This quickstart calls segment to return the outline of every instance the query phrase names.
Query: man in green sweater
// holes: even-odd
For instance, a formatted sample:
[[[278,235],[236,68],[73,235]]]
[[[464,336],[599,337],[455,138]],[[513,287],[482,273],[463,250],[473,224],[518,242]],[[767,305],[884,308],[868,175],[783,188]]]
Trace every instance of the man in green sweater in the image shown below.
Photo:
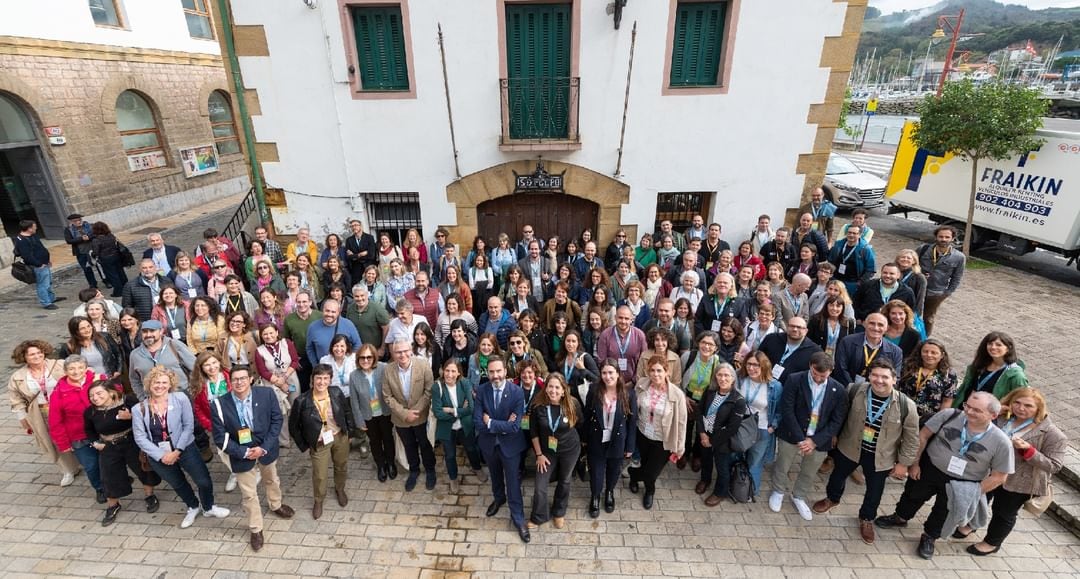
[[[295,311],[287,316],[284,321],[284,337],[292,341],[295,346],[299,359],[300,367],[297,372],[302,392],[310,390],[310,379],[314,361],[308,360],[305,347],[308,327],[321,317],[313,315],[312,306],[314,300],[309,290],[301,290],[295,299],[296,306]]]

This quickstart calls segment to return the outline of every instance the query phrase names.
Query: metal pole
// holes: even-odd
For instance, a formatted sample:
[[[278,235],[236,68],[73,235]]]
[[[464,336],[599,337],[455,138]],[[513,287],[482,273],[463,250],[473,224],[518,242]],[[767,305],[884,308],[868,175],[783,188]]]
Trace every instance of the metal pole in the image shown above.
[[[222,26],[222,36],[225,44],[226,56],[233,83],[233,92],[237,101],[251,178],[259,211],[261,221],[266,224],[272,220],[266,204],[264,186],[259,163],[256,156],[254,135],[247,108],[244,92],[244,87],[235,47],[230,8],[227,0],[218,0],[218,13]]]
[[[955,25],[952,29],[953,34],[951,42],[945,58],[942,74],[937,91],[937,97],[941,95],[946,78],[951,67],[951,62],[957,42],[964,14],[964,9],[960,9],[959,14],[955,17],[956,21]],[[942,17],[944,22],[948,23],[948,17]]]
[[[631,82],[632,70],[636,40],[636,32],[637,22],[635,20],[631,35],[631,45],[630,50],[623,111],[618,152],[617,165],[614,174],[617,177],[621,171],[621,165],[628,112],[628,106]]]
[[[460,171],[458,151],[456,147],[456,138],[452,114],[451,101],[448,82],[448,75],[445,55],[444,40],[440,22],[437,26],[438,32],[438,37],[445,93],[451,141],[456,175],[459,180],[462,176]]]
[[[866,133],[868,132],[868,128],[870,117],[867,113],[865,116],[865,122],[861,137],[860,143],[857,150],[861,151],[866,138]]]

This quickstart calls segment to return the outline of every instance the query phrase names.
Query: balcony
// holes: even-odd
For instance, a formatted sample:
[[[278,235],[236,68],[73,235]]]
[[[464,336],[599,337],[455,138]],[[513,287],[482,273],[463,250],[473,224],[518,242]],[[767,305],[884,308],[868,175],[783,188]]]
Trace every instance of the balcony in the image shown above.
[[[560,151],[579,150],[581,146],[578,130],[579,92],[579,77],[533,77],[500,79],[501,128],[500,151]]]

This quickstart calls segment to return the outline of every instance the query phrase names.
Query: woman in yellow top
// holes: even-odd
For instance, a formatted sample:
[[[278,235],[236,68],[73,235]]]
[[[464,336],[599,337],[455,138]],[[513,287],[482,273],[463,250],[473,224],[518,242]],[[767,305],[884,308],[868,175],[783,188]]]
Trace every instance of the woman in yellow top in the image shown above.
[[[33,437],[43,455],[61,468],[62,476],[60,486],[71,486],[80,467],[73,452],[59,453],[49,434],[47,418],[49,400],[58,381],[65,376],[63,362],[48,358],[53,352],[53,347],[43,340],[26,340],[17,345],[12,354],[12,361],[19,366],[8,380],[8,392],[12,410],[26,434]]]
[[[295,266],[297,256],[302,255],[307,255],[311,264],[317,263],[318,253],[318,249],[316,243],[310,239],[310,232],[308,228],[300,228],[297,233],[296,240],[288,244],[286,250],[286,258],[290,264]]]
[[[226,334],[225,321],[215,301],[206,296],[199,296],[192,300],[188,317],[187,344],[196,355],[206,351],[216,351],[218,344]]]

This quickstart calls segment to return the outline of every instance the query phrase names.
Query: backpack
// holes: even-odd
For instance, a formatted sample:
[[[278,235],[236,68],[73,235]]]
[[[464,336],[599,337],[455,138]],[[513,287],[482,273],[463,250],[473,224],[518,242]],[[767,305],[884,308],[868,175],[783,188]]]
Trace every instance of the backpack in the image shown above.
[[[756,493],[756,489],[752,478],[750,474],[749,465],[745,459],[740,458],[732,461],[730,469],[729,495],[736,503],[747,503],[754,502],[754,497]]]
[[[746,452],[757,443],[760,435],[758,413],[748,409],[748,410],[742,417],[739,425],[736,431],[729,440],[729,447],[732,452]]]

